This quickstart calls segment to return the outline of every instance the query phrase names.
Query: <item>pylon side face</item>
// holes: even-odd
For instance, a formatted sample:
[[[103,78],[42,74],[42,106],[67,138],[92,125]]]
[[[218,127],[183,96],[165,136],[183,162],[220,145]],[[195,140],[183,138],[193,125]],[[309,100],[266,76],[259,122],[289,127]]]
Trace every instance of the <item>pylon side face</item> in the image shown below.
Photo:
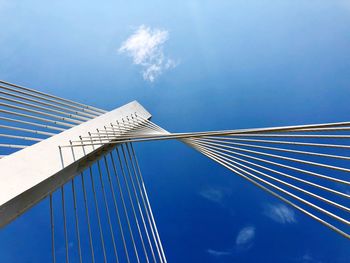
[[[97,130],[104,131],[106,126],[111,127],[111,123],[116,125],[117,121],[130,116],[135,113],[145,119],[149,119],[152,115],[137,102],[135,101],[121,107],[78,125],[26,148],[5,157],[0,160],[0,169],[2,173],[2,182],[0,185],[0,227],[5,225],[45,197],[79,172],[81,164],[86,161],[89,156],[103,150],[104,145],[90,145],[74,148],[74,154],[72,154],[72,147],[60,148],[61,146],[68,145],[73,140],[78,141],[81,136],[89,137],[89,132],[96,134]]]

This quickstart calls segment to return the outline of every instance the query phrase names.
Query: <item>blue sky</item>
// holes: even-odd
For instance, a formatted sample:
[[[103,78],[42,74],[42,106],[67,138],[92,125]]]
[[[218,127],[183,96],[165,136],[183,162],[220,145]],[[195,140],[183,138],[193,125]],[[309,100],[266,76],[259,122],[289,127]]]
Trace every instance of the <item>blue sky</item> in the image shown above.
[[[106,109],[112,109],[136,99],[153,114],[153,121],[170,131],[195,131],[275,126],[348,120],[350,87],[350,0],[322,1],[172,1],[33,1],[0,0],[0,78],[12,82]],[[142,143],[136,146],[163,242],[169,262],[350,262],[349,242],[311,219],[290,208],[179,142]],[[44,202],[2,231],[0,238],[0,255],[7,262],[46,262],[51,255],[47,252],[49,236],[41,227],[46,224],[47,208]],[[146,44],[131,48],[126,40],[141,32]],[[152,52],[140,57],[134,57],[140,47]],[[151,74],[145,74],[152,64],[159,68]],[[25,247],[35,235],[36,242]]]

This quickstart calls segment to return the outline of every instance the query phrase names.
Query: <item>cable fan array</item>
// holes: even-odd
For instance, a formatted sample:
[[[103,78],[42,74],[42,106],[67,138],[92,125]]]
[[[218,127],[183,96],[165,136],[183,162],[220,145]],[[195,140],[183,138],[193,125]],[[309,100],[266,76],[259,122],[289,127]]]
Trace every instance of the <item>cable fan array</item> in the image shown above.
[[[105,141],[105,134],[109,140],[114,136],[102,133],[112,132],[117,136],[137,136],[141,134],[154,134],[152,130],[147,129],[145,125],[145,119],[135,113],[105,126],[103,130],[88,131],[83,129],[78,141],[68,141],[71,145],[65,155],[70,154],[73,160],[80,163],[81,172],[59,186],[51,189],[45,200],[48,204],[50,212],[52,262],[86,261],[99,262],[167,262],[153,214],[140,167],[138,163],[133,145],[129,143],[119,144],[107,149],[101,147],[91,160],[88,156],[82,163],[75,158],[81,158],[81,152],[77,151],[71,146],[78,142],[84,155],[88,155],[90,149],[86,148],[87,142],[92,143]],[[2,156],[10,155],[17,150],[23,149],[37,142],[43,141],[49,137],[84,123],[105,113],[106,111],[90,106],[6,82],[0,80],[0,128],[5,131],[0,134],[3,144],[0,144]],[[65,163],[60,152],[66,147],[58,147],[57,156],[61,156],[63,170]]]
[[[82,130],[81,136],[69,137],[66,145],[58,145],[63,170],[65,167],[62,152],[74,163],[80,164],[78,170],[63,182],[51,188],[47,194],[50,212],[52,256],[53,262],[69,262],[72,258],[76,261],[83,262],[88,258],[95,262],[106,261],[123,262],[167,262],[162,243],[160,239],[145,185],[132,143],[150,141],[177,139],[246,180],[350,240],[349,224],[350,172],[350,122],[265,128],[181,133],[170,133],[156,124],[141,116],[132,108],[125,117],[105,124],[104,110],[6,82],[0,80],[0,128],[4,130],[0,135],[1,140],[0,148],[2,157],[97,117],[102,118],[104,127],[93,131]],[[5,162],[8,157],[0,161]]]
[[[69,182],[50,195],[50,208],[52,247],[52,254],[53,262],[69,262],[72,258],[80,262],[90,261],[95,262],[167,262],[164,251],[148,196],[145,184],[133,145],[125,142],[102,156]],[[64,246],[64,254],[61,250]]]
[[[114,131],[106,131],[97,139],[90,141],[89,145],[100,144],[117,144],[125,142],[139,142],[143,141],[177,139],[183,142],[219,164],[309,216],[345,237],[350,238],[348,230],[350,225],[349,216],[350,181],[349,176],[350,123],[346,122],[256,129],[248,129],[204,132],[186,133],[170,133],[148,120],[140,120],[135,118],[122,125],[121,129],[128,127],[141,127],[149,132],[142,134],[141,130],[131,134],[122,135],[111,139]]]
[[[155,262],[166,263],[167,261],[154,217],[141,171],[132,143],[124,142],[108,149],[91,163],[77,176],[58,190],[50,194],[50,208],[52,247],[52,254],[53,262],[68,261],[75,257],[78,262],[85,262],[87,255],[92,262]],[[101,130],[94,132],[88,132],[89,136],[81,136],[79,140],[72,140],[69,145],[62,145],[61,150],[68,149],[75,160],[75,150],[78,146],[85,152],[84,147],[102,145],[119,137],[160,134],[148,128],[146,120],[135,113],[107,125]],[[64,254],[56,252],[63,242]],[[89,241],[89,245],[84,245],[81,239],[85,237]],[[73,243],[77,244],[73,249],[69,246]],[[79,208],[83,208],[85,212],[79,212]],[[73,218],[74,223],[70,222],[69,218]],[[71,208],[66,207],[73,204]]]
[[[48,94],[0,80],[0,128],[4,131],[0,133],[1,144],[0,145],[0,157],[10,154],[18,150],[43,140],[58,133],[96,117],[106,112],[106,111],[90,106]]]

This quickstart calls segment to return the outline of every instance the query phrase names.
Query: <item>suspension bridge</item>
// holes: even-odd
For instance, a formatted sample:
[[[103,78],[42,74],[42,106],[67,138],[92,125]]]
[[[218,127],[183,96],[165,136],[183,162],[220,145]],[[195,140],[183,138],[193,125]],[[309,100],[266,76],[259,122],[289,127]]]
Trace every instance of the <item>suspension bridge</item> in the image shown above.
[[[135,101],[110,111],[77,102],[0,80],[0,140],[0,172],[0,226],[4,228],[39,202],[49,202],[47,214],[50,218],[50,228],[42,230],[51,232],[52,262],[73,261],[69,245],[74,238],[79,262],[108,262],[109,255],[113,255],[113,262],[167,262],[166,253],[163,247],[134,145],[145,141],[178,140],[219,164],[285,203],[310,217],[327,228],[349,240],[350,156],[350,122],[343,122],[261,128],[195,132],[171,133],[150,120],[152,116],[142,105]],[[64,259],[57,252],[57,247],[64,247]],[[64,235],[63,244],[58,244],[58,235]],[[82,238],[83,232],[88,234]]]

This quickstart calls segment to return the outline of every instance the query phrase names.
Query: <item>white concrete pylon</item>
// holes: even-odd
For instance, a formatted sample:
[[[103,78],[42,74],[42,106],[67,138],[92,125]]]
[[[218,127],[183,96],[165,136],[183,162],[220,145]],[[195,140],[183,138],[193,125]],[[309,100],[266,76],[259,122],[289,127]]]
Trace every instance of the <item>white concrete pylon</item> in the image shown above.
[[[95,132],[96,129],[103,130],[105,126],[110,126],[110,124],[136,113],[146,119],[150,119],[151,115],[147,110],[145,110],[138,102],[134,101],[123,106],[80,124],[35,144],[5,157],[0,160],[1,181],[0,188],[0,226],[4,226],[45,197],[60,186],[76,175],[81,170],[92,155],[98,155],[107,148],[102,145],[93,147],[89,146],[84,146],[85,154],[82,147],[74,148],[75,160],[73,158],[71,149],[67,148],[60,150],[60,146],[69,144],[70,140],[79,140],[79,136],[88,136],[88,132]]]

